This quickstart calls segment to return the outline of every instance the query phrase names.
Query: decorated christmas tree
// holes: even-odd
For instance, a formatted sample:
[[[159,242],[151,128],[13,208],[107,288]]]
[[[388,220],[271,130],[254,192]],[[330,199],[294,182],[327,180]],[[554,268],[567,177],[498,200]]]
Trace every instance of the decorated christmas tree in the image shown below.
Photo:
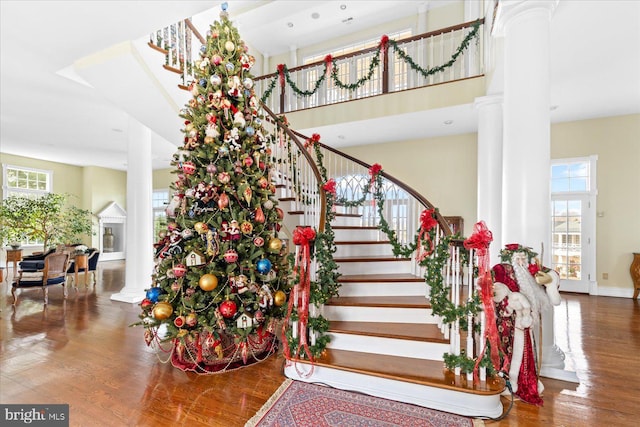
[[[172,163],[177,179],[172,185],[173,198],[167,209],[168,222],[155,245],[156,263],[152,285],[141,304],[141,323],[145,328],[145,339],[148,344],[156,340],[171,346],[173,365],[181,369],[205,373],[220,372],[245,366],[264,359],[276,350],[276,335],[286,312],[286,301],[289,293],[288,268],[282,242],[278,237],[283,214],[275,197],[276,188],[270,177],[269,147],[273,139],[262,125],[250,70],[254,60],[223,7],[219,20],[212,24],[195,66],[195,80],[189,87],[192,97],[180,114],[184,121],[184,145],[174,156]]]

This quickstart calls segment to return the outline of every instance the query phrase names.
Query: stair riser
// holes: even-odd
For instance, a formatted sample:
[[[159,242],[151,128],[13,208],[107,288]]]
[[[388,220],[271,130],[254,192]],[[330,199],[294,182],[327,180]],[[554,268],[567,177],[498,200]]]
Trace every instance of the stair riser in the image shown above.
[[[339,216],[336,216],[334,221],[332,221],[331,225],[334,226],[360,226],[364,225],[361,217],[341,216],[337,215]]]
[[[423,282],[407,282],[379,283],[375,282],[373,283],[343,283],[340,288],[339,292],[341,297],[368,296],[417,296],[424,297],[426,294],[426,284]]]
[[[334,229],[335,241],[379,241],[384,240],[382,234],[379,230],[375,229]]]
[[[387,243],[382,243],[378,244],[342,244],[336,245],[337,250],[333,257],[335,258],[359,256],[357,257],[374,256],[393,256],[392,246]]]
[[[380,354],[431,360],[443,360],[443,353],[451,351],[449,344],[426,342],[398,339],[368,336],[339,333],[328,333],[331,337],[331,341],[328,347],[333,349],[353,351],[376,354]]]
[[[413,271],[414,264],[410,261],[392,261],[358,262],[338,262],[340,274],[347,275],[372,274],[396,274],[409,273]]]
[[[304,363],[295,364],[291,363],[285,365],[285,377],[301,381],[322,383],[338,389],[355,391],[387,399],[414,404],[425,407],[466,416],[495,418],[502,415],[503,409],[499,394],[489,395],[476,394],[412,383],[358,373],[322,366],[315,366],[311,375],[311,366]],[[301,370],[300,375],[295,369]]]
[[[399,323],[409,323],[424,324],[437,323],[437,319],[433,317],[431,309],[411,308],[375,307],[343,306],[330,306],[328,305],[323,307],[323,316],[329,320],[357,322],[376,322]],[[417,296],[415,301],[423,301],[425,297]]]

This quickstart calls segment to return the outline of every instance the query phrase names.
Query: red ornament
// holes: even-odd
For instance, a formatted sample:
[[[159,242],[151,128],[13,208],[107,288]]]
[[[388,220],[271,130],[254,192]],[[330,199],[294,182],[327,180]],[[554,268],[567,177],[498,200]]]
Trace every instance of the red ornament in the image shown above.
[[[237,311],[237,306],[235,302],[231,300],[224,300],[220,305],[220,312],[224,318],[232,318],[235,314]]]
[[[218,202],[218,206],[220,210],[222,210],[226,208],[229,204],[229,200],[230,200],[227,194],[226,193],[222,193],[219,197]]]
[[[193,162],[189,161],[187,161],[182,165],[182,169],[185,174],[189,175],[193,174],[196,170],[196,166]]]
[[[264,213],[261,208],[262,207],[258,207],[256,210],[255,215],[255,220],[256,222],[261,224],[265,222],[265,217]]]
[[[264,238],[258,236],[254,238],[253,242],[256,247],[261,247],[263,246],[265,242]]]
[[[153,306],[153,302],[147,298],[146,298],[142,300],[141,304],[140,304],[142,309],[145,310]]]
[[[184,316],[177,316],[174,320],[174,325],[179,328],[180,328],[185,325],[185,320]]]
[[[253,165],[254,162],[252,158],[250,157],[245,157],[243,161],[245,167],[249,167]]]
[[[228,263],[233,263],[237,261],[238,259],[238,254],[235,250],[231,249],[230,249],[225,252],[223,256],[224,260]]]
[[[183,264],[179,264],[173,267],[173,272],[176,278],[177,277],[182,277],[186,274],[187,270],[187,269]]]

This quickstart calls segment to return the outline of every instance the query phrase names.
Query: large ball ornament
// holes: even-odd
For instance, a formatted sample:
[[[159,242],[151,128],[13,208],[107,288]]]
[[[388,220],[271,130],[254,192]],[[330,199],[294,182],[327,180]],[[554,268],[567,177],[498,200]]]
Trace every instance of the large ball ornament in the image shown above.
[[[228,40],[225,44],[225,48],[228,52],[232,52],[235,48],[235,44],[233,42],[229,41]]]
[[[261,236],[256,236],[253,240],[254,245],[257,247],[262,247],[264,244],[264,238],[260,237]]]
[[[271,200],[267,200],[263,203],[263,207],[267,210],[271,210],[274,206],[273,201]]]
[[[215,289],[218,285],[218,280],[216,276],[212,274],[204,274],[204,275],[200,277],[198,284],[200,288],[204,291],[211,291]]]
[[[191,312],[186,316],[185,321],[188,327],[194,327],[197,323],[197,316],[195,312]]]
[[[265,258],[262,258],[264,259],[260,259],[256,264],[256,267],[257,271],[261,274],[266,274],[271,270],[272,264],[270,260]]]
[[[232,318],[235,314],[237,311],[237,306],[235,302],[231,300],[226,300],[221,303],[219,308],[221,315],[225,318]]]
[[[248,77],[243,80],[243,86],[247,89],[251,89],[253,86],[253,80],[250,78]]]
[[[210,79],[211,84],[215,86],[219,86],[222,82],[222,80],[220,76],[216,74],[215,74],[211,76]]]
[[[182,165],[182,169],[185,174],[189,175],[193,174],[196,170],[196,166],[193,162],[189,161],[187,162],[186,162]]]
[[[153,304],[153,303],[150,299],[146,298],[145,299],[144,298],[140,304],[140,305],[143,310],[146,310],[150,308]]]
[[[277,306],[282,306],[285,304],[286,300],[286,295],[283,291],[279,290],[274,293],[274,304]]]
[[[152,302],[154,303],[157,302],[159,297],[161,293],[161,288],[159,287],[154,287],[147,290],[146,294],[146,298]]]
[[[153,317],[158,320],[163,320],[169,318],[173,312],[173,308],[170,303],[164,301],[162,302],[158,302],[154,307],[152,311]]]
[[[269,240],[267,250],[271,253],[279,253],[282,248],[283,244],[282,242],[283,241],[278,238],[273,238]]]
[[[217,177],[219,182],[222,184],[227,184],[229,183],[231,178],[229,173],[227,172],[220,172]]]

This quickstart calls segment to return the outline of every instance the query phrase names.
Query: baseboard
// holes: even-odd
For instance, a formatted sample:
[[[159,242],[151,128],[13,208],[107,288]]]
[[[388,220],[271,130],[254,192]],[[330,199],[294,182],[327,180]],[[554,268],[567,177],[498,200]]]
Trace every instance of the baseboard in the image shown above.
[[[627,298],[633,298],[634,289],[629,287],[608,287],[598,286],[596,292],[591,295],[598,296],[612,297]]]

